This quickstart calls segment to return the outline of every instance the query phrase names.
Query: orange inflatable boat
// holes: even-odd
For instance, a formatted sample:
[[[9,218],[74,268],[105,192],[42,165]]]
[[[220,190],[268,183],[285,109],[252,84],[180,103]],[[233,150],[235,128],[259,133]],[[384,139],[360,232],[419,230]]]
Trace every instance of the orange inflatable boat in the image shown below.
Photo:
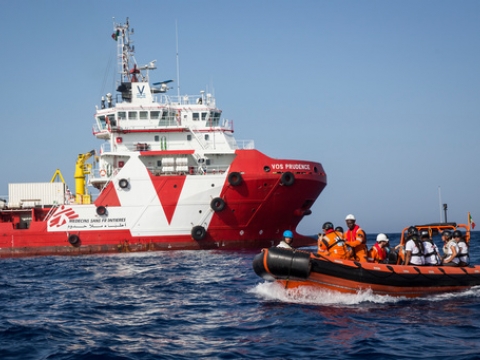
[[[334,259],[327,256],[322,256],[306,251],[281,248],[269,248],[256,255],[253,261],[253,267],[256,274],[266,280],[277,281],[288,289],[303,286],[308,286],[347,293],[354,293],[364,290],[371,290],[374,294],[409,297],[415,297],[448,292],[462,291],[480,284],[480,266],[455,267],[447,266],[421,266],[373,263]],[[470,240],[470,226],[460,225],[450,223],[443,224],[417,225],[417,229],[428,229],[433,236],[446,229],[453,230],[464,226],[467,231],[465,238]],[[405,243],[403,230],[400,244]]]

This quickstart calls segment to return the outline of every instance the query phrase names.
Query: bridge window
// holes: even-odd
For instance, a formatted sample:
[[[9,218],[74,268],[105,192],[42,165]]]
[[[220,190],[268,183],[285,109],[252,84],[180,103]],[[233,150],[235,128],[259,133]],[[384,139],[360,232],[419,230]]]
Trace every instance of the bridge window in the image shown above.
[[[201,115],[202,119],[201,117],[202,121],[205,121],[208,113],[204,112],[202,112]]]
[[[193,121],[199,121],[199,113],[194,112],[193,114],[192,112],[192,117]]]
[[[148,118],[148,111],[140,111],[140,120],[147,120]]]
[[[135,120],[139,117],[137,115],[139,114],[135,111],[131,111],[129,112],[128,113],[128,119],[131,120]]]
[[[126,112],[120,111],[118,112],[117,113],[117,118],[118,120],[122,120],[126,119]]]
[[[158,111],[151,111],[150,114],[150,119],[158,120],[160,117],[160,112]]]

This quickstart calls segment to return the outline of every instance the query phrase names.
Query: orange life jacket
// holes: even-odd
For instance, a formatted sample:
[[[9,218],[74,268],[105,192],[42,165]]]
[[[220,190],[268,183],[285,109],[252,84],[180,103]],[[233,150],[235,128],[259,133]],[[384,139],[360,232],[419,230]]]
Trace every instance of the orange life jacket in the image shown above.
[[[332,230],[327,230],[326,234],[321,236],[318,241],[318,254],[325,254],[338,259],[350,259],[350,253],[346,246],[345,241]]]
[[[356,260],[367,262],[368,249],[366,243],[366,236],[364,231],[356,224],[352,230],[348,229],[347,230],[344,235],[345,240],[346,240],[348,245],[353,248]]]

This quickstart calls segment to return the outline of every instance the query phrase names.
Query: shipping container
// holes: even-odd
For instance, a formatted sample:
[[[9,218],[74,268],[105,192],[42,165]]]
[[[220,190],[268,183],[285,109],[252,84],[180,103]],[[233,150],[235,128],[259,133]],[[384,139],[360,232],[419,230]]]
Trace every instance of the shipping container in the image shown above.
[[[46,183],[23,183],[9,184],[9,193],[8,206],[11,208],[22,208],[38,206],[45,206],[60,205],[65,203],[65,199],[66,185],[61,182],[50,182]]]

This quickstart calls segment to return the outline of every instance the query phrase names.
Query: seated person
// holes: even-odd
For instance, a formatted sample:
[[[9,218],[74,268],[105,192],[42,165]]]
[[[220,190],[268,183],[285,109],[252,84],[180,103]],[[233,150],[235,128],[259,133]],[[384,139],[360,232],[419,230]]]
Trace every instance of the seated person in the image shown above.
[[[407,237],[407,241],[405,245],[405,265],[415,265],[419,266],[425,264],[425,259],[423,254],[424,252],[424,248],[421,240],[420,240],[417,228],[412,225],[408,230]]]
[[[292,247],[293,239],[293,232],[289,230],[285,230],[283,234],[283,240],[281,240],[277,247],[282,248],[294,249],[293,245]]]
[[[453,233],[453,238],[457,243],[457,244],[459,251],[457,255],[457,256],[459,260],[459,266],[468,266],[470,263],[469,250],[469,246],[466,242],[460,230],[455,230]]]
[[[426,230],[422,230],[421,233],[421,241],[422,239],[424,249],[425,265],[433,266],[437,265],[441,265],[441,258],[439,254],[438,248],[437,246],[430,237],[429,232]]]
[[[381,233],[377,235],[376,242],[373,247],[369,250],[369,254],[368,257],[369,261],[376,263],[387,263],[388,261],[387,256],[387,252],[386,247],[388,247],[389,240],[387,236],[383,233]]]
[[[443,266],[458,266],[460,262],[458,257],[459,249],[456,241],[451,238],[450,232],[445,231],[442,235],[442,239],[444,242],[443,250],[444,252],[444,257],[442,263]]]
[[[318,255],[327,255],[337,259],[350,259],[351,253],[348,247],[343,239],[335,232],[333,224],[331,222],[327,222],[322,225],[323,234],[318,234]]]

